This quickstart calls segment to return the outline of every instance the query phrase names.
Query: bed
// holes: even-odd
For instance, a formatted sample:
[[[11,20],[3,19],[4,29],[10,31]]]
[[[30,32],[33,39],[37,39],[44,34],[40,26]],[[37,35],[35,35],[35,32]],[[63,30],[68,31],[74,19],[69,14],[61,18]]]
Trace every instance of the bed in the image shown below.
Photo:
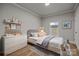
[[[37,31],[31,30],[30,29],[27,33],[28,37],[28,42],[32,44],[34,44],[38,46],[49,50],[57,53],[61,55],[62,53],[61,47],[64,43],[64,41],[62,37],[58,37],[51,35],[47,35],[40,37],[36,35]],[[33,35],[30,36],[31,33],[35,35],[31,36]]]

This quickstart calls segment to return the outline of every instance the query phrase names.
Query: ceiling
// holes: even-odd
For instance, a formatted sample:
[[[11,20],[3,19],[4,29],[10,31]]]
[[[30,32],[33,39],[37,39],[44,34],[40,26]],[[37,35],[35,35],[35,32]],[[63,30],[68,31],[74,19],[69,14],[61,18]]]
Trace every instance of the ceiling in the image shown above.
[[[65,12],[72,10],[74,8],[75,4],[76,3],[50,3],[50,5],[49,6],[45,6],[45,4],[43,3],[19,3],[17,4],[24,8],[30,10],[32,12],[37,14],[41,16],[45,16],[55,14],[61,13],[67,11]]]

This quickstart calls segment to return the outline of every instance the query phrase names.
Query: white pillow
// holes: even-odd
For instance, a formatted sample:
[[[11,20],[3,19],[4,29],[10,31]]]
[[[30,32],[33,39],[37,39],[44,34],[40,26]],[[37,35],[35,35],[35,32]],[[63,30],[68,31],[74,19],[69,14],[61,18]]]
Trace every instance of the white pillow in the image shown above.
[[[32,33],[30,34],[34,37],[38,37],[38,33]]]

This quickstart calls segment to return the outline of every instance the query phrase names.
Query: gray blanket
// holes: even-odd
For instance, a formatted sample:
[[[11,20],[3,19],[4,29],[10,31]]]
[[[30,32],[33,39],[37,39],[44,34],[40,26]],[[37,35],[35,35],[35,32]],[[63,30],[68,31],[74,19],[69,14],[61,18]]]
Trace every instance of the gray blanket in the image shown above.
[[[41,45],[43,48],[47,48],[48,45],[50,40],[54,38],[54,36],[50,35],[51,36],[47,36],[43,41]]]

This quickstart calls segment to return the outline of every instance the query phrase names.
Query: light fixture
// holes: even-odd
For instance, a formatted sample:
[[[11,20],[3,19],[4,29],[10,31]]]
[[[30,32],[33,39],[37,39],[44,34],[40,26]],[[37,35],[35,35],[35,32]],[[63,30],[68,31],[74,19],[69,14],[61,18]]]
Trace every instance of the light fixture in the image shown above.
[[[45,6],[49,6],[51,4],[49,3],[45,3]]]

